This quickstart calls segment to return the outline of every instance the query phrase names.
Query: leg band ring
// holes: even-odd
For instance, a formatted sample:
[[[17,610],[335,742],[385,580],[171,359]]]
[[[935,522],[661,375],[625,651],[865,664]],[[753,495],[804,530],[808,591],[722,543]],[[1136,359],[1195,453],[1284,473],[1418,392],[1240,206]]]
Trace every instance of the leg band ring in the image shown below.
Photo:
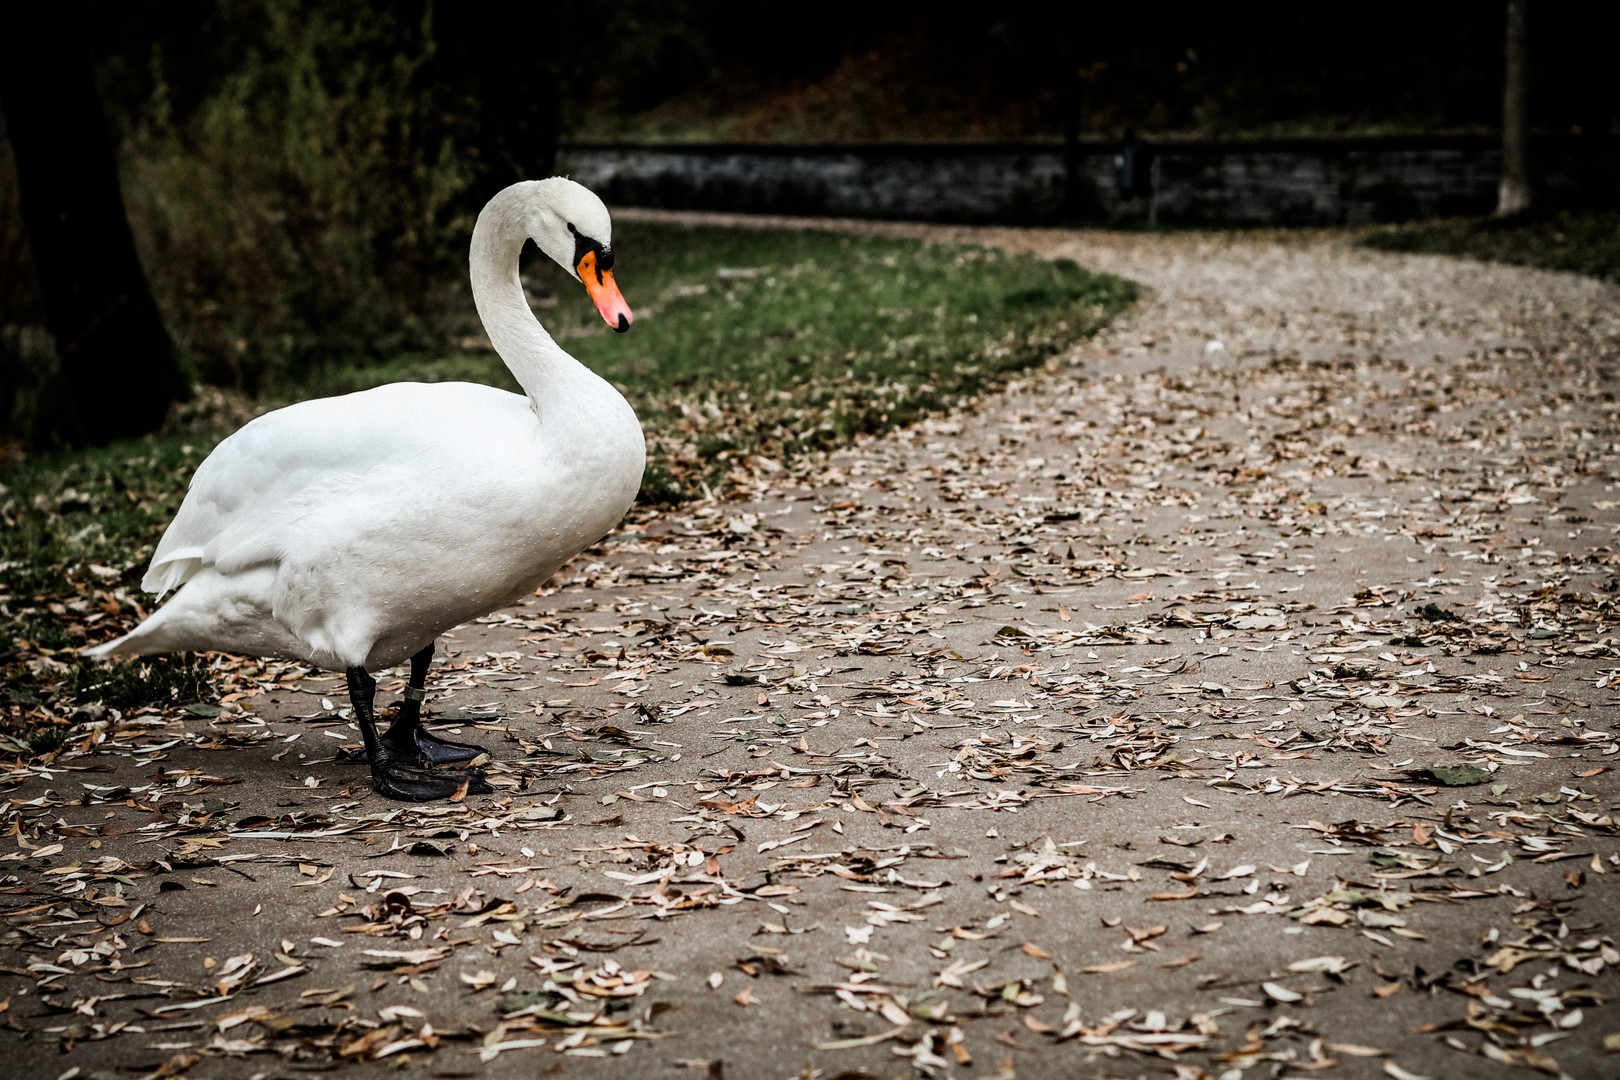
[[[403,690],[403,696],[405,700],[421,703],[427,699],[427,694],[425,688],[419,688],[407,685]]]

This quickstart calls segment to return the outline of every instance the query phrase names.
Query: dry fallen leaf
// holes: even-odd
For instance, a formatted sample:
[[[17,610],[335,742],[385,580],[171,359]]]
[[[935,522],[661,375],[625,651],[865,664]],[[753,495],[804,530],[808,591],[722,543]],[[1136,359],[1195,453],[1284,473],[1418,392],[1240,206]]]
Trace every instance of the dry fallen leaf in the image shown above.
[[[1098,974],[1118,972],[1136,966],[1137,961],[1127,960],[1104,964],[1087,966],[1080,969],[1082,974]]]
[[[1273,1000],[1282,1004],[1290,1004],[1304,1000],[1304,995],[1284,987],[1277,983],[1268,981],[1261,984],[1262,990]]]
[[[1382,1057],[1387,1055],[1387,1051],[1379,1048],[1356,1044],[1344,1043],[1329,1043],[1326,1048],[1334,1053],[1347,1056],[1364,1057]]]

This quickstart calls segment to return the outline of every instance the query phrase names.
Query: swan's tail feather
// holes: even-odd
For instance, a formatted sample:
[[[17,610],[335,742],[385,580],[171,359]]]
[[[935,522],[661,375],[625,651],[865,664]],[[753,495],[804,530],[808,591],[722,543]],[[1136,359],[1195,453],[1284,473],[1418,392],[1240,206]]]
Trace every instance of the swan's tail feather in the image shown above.
[[[117,655],[122,647],[128,642],[130,635],[126,635],[117,639],[80,650],[80,655],[90,659],[109,659]]]
[[[144,623],[130,633],[108,642],[80,650],[80,655],[89,659],[112,659],[122,656],[136,656],[164,650],[160,648],[152,648],[150,642],[142,642],[149,635],[142,632],[148,630],[148,624]]]
[[[302,644],[277,622],[262,599],[272,592],[277,568],[267,566],[227,579],[208,568],[185,583],[175,596],[123,637],[82,650],[81,655],[94,660],[191,651],[218,650],[264,656],[304,656]]]
[[[112,659],[118,657],[130,657],[185,650],[196,647],[186,639],[182,609],[172,602],[153,613],[127,634],[108,642],[81,650],[81,655],[91,659]],[[180,613],[181,627],[175,627],[177,613]]]

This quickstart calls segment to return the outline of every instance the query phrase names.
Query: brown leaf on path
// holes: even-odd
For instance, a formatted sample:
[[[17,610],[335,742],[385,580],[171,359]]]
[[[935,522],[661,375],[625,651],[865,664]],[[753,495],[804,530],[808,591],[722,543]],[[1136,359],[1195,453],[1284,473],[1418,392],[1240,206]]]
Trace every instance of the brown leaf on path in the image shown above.
[[[1392,1060],[1385,1060],[1383,1064],[1383,1072],[1397,1080],[1433,1080],[1433,1078],[1413,1073],[1401,1067]],[[1485,1045],[1493,1045],[1488,1043]]]
[[[453,794],[449,797],[449,801],[456,803],[460,803],[465,799],[469,789],[470,783],[470,777],[464,779]]]
[[[1300,917],[1298,921],[1305,925],[1327,924],[1339,926],[1345,925],[1349,920],[1349,913],[1333,908],[1318,908]]]
[[[1137,960],[1126,960],[1106,964],[1086,966],[1080,969],[1082,974],[1101,974],[1117,972],[1136,966]]]
[[[828,1050],[851,1049],[874,1045],[894,1038],[906,1032],[907,1028],[898,1026],[882,1034],[812,1044],[816,1050]]]
[[[1031,942],[1024,942],[1021,947],[1023,952],[1027,955],[1041,959],[1052,959],[1051,955],[1036,945]]]
[[[343,1045],[339,1050],[339,1055],[343,1057],[366,1058],[374,1050],[392,1041],[401,1032],[401,1025],[391,1024],[373,1030]]]
[[[761,1004],[758,1000],[753,997],[751,987],[745,987],[743,991],[734,996],[734,1002],[738,1005],[744,1007]]]
[[[1201,959],[1201,952],[1196,952],[1174,960],[1163,963],[1160,967],[1166,969],[1177,969],[1191,964]]]
[[[169,1077],[179,1075],[199,1063],[201,1059],[200,1055],[181,1052],[175,1054],[160,1066],[152,1075],[156,1077]]]
[[[1153,894],[1146,898],[1146,902],[1171,901],[1191,899],[1198,895],[1199,889],[1195,886],[1185,892],[1181,893],[1166,892]]]
[[[1357,1044],[1341,1043],[1329,1043],[1326,1048],[1335,1053],[1347,1056],[1364,1057],[1381,1057],[1386,1056],[1388,1052],[1380,1048]]]

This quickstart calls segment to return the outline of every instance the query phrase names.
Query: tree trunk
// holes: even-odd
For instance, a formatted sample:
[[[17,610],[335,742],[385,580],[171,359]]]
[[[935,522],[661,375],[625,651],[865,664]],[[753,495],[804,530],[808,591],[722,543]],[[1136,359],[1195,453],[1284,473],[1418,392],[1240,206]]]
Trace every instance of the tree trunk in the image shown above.
[[[1503,114],[1503,166],[1496,217],[1511,217],[1530,209],[1532,197],[1528,168],[1528,83],[1527,0],[1508,0],[1505,42],[1505,68]]]
[[[57,0],[11,8],[0,41],[0,99],[16,161],[21,209],[45,303],[47,322],[61,360],[61,410],[37,434],[51,441],[98,444],[151,432],[162,424],[172,401],[186,396],[187,385],[135,249],[118,182],[116,166],[82,33],[91,22],[84,3]]]
[[[1064,224],[1073,224],[1081,218],[1085,205],[1081,147],[1079,140],[1083,89],[1079,66],[1082,43],[1078,7],[1071,5],[1060,10],[1049,29],[1057,41],[1055,63],[1056,99],[1061,112],[1064,179],[1060,218]]]
[[[1080,82],[1075,73],[1072,55],[1066,49],[1063,55],[1064,69],[1061,73],[1060,106],[1063,111],[1062,124],[1064,179],[1064,191],[1062,217],[1065,224],[1070,224],[1080,217],[1082,206],[1082,160],[1079,139],[1080,105]]]

